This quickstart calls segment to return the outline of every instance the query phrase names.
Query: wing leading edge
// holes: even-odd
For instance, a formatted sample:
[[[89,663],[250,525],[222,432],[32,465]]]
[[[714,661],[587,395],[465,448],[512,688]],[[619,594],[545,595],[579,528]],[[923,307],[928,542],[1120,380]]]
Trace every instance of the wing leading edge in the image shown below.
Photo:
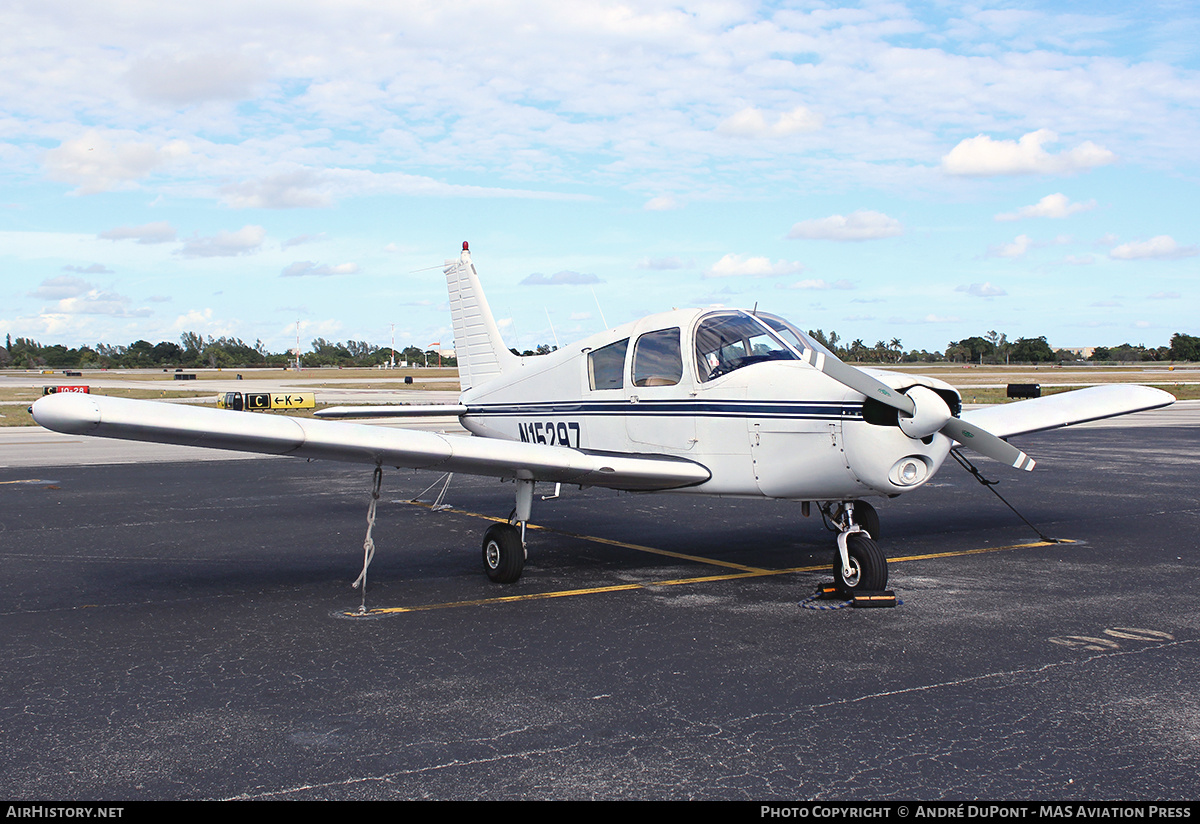
[[[1114,384],[1081,389],[1028,400],[967,411],[960,415],[962,419],[1002,438],[1058,428],[1167,406],[1176,400],[1170,393],[1155,388],[1137,385]]]
[[[666,456],[593,453],[564,447],[326,421],[191,407],[165,403],[79,394],[55,394],[39,399],[33,406],[34,419],[43,427],[64,433],[290,456],[543,481],[639,491],[674,489],[703,483],[712,476],[705,467],[693,461]]]
[[[467,412],[468,408],[463,405],[429,405],[419,404],[413,405],[364,406],[344,406],[327,408],[314,413],[317,418],[376,418],[399,417],[459,417]]]

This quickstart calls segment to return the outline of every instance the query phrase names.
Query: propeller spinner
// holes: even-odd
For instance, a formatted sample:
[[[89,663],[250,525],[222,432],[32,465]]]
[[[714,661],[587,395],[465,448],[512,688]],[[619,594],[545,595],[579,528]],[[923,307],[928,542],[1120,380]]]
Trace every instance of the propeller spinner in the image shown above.
[[[910,438],[920,439],[939,432],[985,456],[1027,471],[1034,469],[1035,461],[1019,449],[998,437],[953,415],[945,401],[935,391],[923,386],[914,386],[903,393],[893,389],[872,376],[828,354],[812,349],[806,349],[803,354],[808,363],[838,382],[868,397],[894,408],[899,412],[898,421],[901,431]]]

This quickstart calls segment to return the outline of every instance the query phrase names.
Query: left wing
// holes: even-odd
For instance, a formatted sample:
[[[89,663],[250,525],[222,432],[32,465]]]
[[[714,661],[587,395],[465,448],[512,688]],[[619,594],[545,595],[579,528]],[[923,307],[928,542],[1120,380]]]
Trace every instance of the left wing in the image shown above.
[[[392,466],[630,490],[668,490],[706,482],[712,475],[702,464],[673,456],[596,453],[564,447],[326,421],[182,406],[174,404],[79,394],[53,394],[40,399],[33,405],[34,420],[47,428],[63,433]]]
[[[1163,407],[1175,402],[1176,398],[1167,392],[1151,387],[1123,384],[1111,384],[1075,390],[1032,399],[967,411],[961,415],[962,420],[986,430],[1001,438],[1058,428],[1091,421]]]

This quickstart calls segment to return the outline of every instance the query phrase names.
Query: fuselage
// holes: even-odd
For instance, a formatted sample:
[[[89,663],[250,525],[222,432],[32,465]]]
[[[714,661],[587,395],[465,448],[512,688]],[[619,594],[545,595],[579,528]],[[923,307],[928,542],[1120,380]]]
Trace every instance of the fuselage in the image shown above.
[[[801,351],[817,345],[783,319],[733,310],[683,309],[650,316],[541,356],[521,358],[520,367],[462,392],[463,424],[476,435],[599,451],[672,455],[690,459],[710,469],[711,479],[684,491],[718,495],[827,500],[898,494],[918,488],[939,469],[953,442],[939,433],[924,439],[909,439],[896,424],[896,417],[801,360]],[[895,390],[924,384],[957,406],[958,393],[941,381],[876,370],[871,373]]]

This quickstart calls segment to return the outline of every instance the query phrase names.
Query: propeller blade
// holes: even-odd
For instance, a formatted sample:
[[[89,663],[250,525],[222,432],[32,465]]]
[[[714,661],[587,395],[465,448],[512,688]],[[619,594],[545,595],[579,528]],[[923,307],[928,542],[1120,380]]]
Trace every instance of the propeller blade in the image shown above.
[[[832,356],[811,348],[803,350],[804,359],[811,365],[838,382],[868,397],[892,407],[910,416],[914,414],[915,405],[912,399],[864,372]]]
[[[835,357],[814,349],[805,349],[803,353],[805,361],[834,380],[868,397],[892,407],[907,416],[918,419],[906,428],[909,437],[921,437],[926,432],[939,431],[961,444],[985,456],[1020,469],[1028,471],[1034,469],[1035,461],[1016,447],[981,428],[967,423],[959,418],[951,417],[943,423],[936,417],[929,419],[939,411],[927,399],[921,406],[927,413],[917,417],[917,402],[911,397],[887,386],[875,378]],[[914,387],[909,393],[919,394],[919,390],[935,394],[924,387]],[[948,411],[943,403],[939,403],[942,416]]]
[[[985,456],[1018,469],[1030,471],[1035,467],[1035,461],[1017,447],[978,427],[969,424],[958,418],[951,418],[940,431],[957,442]]]

